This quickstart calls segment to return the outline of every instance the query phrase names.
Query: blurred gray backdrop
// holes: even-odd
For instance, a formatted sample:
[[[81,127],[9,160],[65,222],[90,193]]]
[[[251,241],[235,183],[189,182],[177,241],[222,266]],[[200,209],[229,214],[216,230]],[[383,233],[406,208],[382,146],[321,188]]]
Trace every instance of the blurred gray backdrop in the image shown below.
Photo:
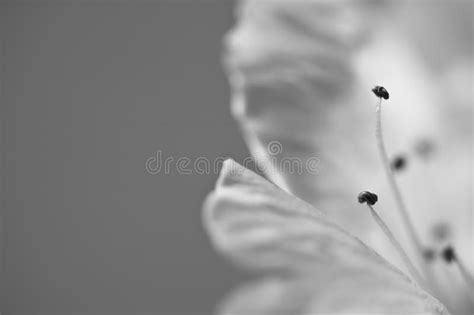
[[[1,136],[2,240],[1,314],[27,313],[204,314],[211,311],[215,302],[242,276],[214,253],[202,228],[200,216],[202,200],[213,187],[217,175],[183,175],[171,170],[170,174],[147,174],[144,163],[160,149],[165,157],[206,157],[231,156],[240,161],[248,154],[235,123],[229,113],[229,92],[227,82],[220,65],[221,39],[233,22],[231,1],[44,1],[0,2],[1,73]]]

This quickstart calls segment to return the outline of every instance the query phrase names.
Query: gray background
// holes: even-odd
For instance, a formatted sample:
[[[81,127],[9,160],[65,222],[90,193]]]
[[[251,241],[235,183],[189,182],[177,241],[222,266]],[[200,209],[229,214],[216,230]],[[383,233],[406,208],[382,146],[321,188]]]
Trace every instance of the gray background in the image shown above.
[[[230,156],[242,161],[247,152],[236,125],[229,113],[229,87],[220,65],[221,39],[233,22],[231,1],[143,1],[136,3],[125,1],[89,1],[67,2],[49,1],[0,4],[1,55],[2,217],[2,315],[17,311],[42,311],[48,313],[94,312],[184,314],[208,313],[218,298],[237,282],[240,274],[214,253],[201,226],[200,213],[202,200],[213,187],[217,175],[146,174],[144,161],[160,149],[165,156],[209,157]]]

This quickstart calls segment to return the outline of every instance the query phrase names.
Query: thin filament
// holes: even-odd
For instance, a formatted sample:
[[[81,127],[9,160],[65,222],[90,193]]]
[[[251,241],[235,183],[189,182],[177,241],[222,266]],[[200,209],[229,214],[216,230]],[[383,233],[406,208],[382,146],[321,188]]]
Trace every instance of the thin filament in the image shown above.
[[[401,245],[396,239],[391,231],[385,223],[373,208],[371,205],[367,204],[369,208],[372,217],[390,241],[397,251],[401,257],[411,274],[420,285],[424,285],[424,280],[404,250]]]
[[[467,284],[471,291],[474,290],[474,280],[472,276],[469,272],[464,264],[458,257],[455,258],[454,262],[457,266],[461,274],[461,275]]]
[[[397,184],[393,175],[388,157],[386,151],[384,143],[382,134],[381,117],[381,104],[382,100],[380,97],[376,107],[376,126],[375,131],[377,142],[378,149],[382,160],[387,178],[391,189],[394,195],[398,208],[399,212],[406,227],[410,238],[414,245],[418,253],[418,257],[420,258],[423,252],[423,248],[409,216],[404,202]]]

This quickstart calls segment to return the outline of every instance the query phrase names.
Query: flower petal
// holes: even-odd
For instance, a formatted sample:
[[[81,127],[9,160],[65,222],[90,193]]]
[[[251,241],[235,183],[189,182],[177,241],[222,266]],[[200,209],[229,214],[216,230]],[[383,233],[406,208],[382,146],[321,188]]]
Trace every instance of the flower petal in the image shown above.
[[[225,298],[218,308],[218,313],[224,315],[287,315],[291,314],[295,315],[336,314],[448,314],[445,308],[425,293],[413,287],[406,286],[402,283],[398,283],[392,279],[386,279],[382,277],[375,277],[371,273],[355,271],[334,277],[334,273],[330,274],[314,275],[309,274],[304,277],[287,278],[283,277],[273,277],[243,285]]]
[[[375,191],[379,196],[378,208],[385,210],[382,215],[411,257],[419,256],[408,236],[387,183],[375,143],[373,105],[377,100],[370,90],[376,84],[384,84],[390,92],[390,99],[383,107],[383,121],[385,140],[390,157],[400,154],[407,158],[409,168],[396,175],[416,230],[425,246],[434,246],[432,229],[441,223],[450,226],[452,234],[449,240],[462,253],[468,253],[472,245],[473,231],[472,218],[472,94],[466,92],[472,82],[472,59],[467,60],[441,79],[427,68],[410,39],[399,30],[404,17],[397,14],[400,4],[393,2],[388,6],[369,1],[287,1],[283,0],[255,1],[242,1],[237,23],[226,38],[225,62],[232,88],[232,111],[239,123],[252,155],[263,165],[277,164],[277,167],[265,167],[267,176],[276,184],[320,209],[324,209],[329,217],[347,230],[361,238],[403,268],[392,249],[367,216],[359,215],[361,207],[355,200],[361,190]],[[296,158],[304,168],[311,159],[318,158],[317,172],[299,172],[282,168],[282,161]],[[435,148],[435,153],[425,160],[416,152],[421,140],[428,140]],[[268,149],[277,140],[282,149],[276,154]],[[474,265],[472,255],[462,254],[470,267]],[[409,14],[415,17],[425,13],[416,11]],[[385,19],[388,11],[395,20]]]
[[[406,306],[412,312],[424,310],[428,313],[435,314],[445,312],[444,307],[427,293],[420,289],[412,280],[390,264],[359,240],[355,238],[327,219],[325,215],[305,202],[287,193],[256,174],[248,170],[231,160],[227,160],[224,164],[215,191],[210,194],[204,205],[203,217],[205,226],[217,250],[230,258],[236,263],[246,268],[274,274],[278,277],[258,285],[256,289],[245,290],[230,302],[230,314],[276,314],[280,313],[301,314],[313,311],[333,310],[335,305],[369,311],[379,309],[384,305],[399,305],[396,310],[404,310]],[[267,304],[261,304],[266,300],[259,297],[268,295]]]
[[[384,264],[384,260],[355,238],[349,237],[347,233],[326,218],[324,214],[298,198],[288,194],[256,174],[248,170],[231,160],[227,160],[224,164],[215,191],[208,196],[204,206],[204,222],[217,248],[231,256],[238,262],[249,267],[267,269],[271,267],[279,269],[291,269],[296,270],[313,269],[315,263],[326,264],[330,262],[346,264],[351,263],[363,266],[367,265],[367,254],[373,258],[370,262],[374,264]]]
[[[319,158],[318,173],[298,172],[265,167],[268,175],[276,184],[320,208],[327,210],[329,215],[344,227],[360,234],[367,231],[367,223],[354,214],[355,197],[361,189],[371,188],[362,186],[358,178],[368,178],[365,166],[378,165],[378,157],[371,142],[364,140],[371,134],[370,109],[356,103],[355,90],[361,88],[355,82],[353,60],[362,40],[369,36],[362,9],[367,7],[364,2],[338,1],[278,1],[243,1],[238,17],[239,22],[226,38],[225,62],[233,91],[232,102],[232,112],[239,122],[250,150],[260,164],[268,165],[275,161],[280,167],[285,159],[298,158],[301,165],[306,166],[311,159]],[[277,154],[269,153],[268,146],[277,139],[283,149]]]

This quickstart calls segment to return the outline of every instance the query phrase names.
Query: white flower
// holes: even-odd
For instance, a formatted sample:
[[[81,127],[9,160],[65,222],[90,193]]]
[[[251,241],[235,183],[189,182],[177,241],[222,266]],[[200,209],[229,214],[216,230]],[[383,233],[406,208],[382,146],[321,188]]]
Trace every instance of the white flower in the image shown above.
[[[434,294],[455,314],[472,313],[472,293],[466,287],[466,281],[455,268],[438,257],[445,245],[450,243],[467,266],[468,277],[472,277],[474,258],[472,254],[472,92],[472,60],[445,62],[443,67],[435,68],[432,63],[425,65],[411,39],[396,26],[403,23],[403,10],[398,10],[396,3],[377,4],[372,1],[249,0],[241,2],[238,12],[238,23],[226,38],[225,62],[233,90],[232,112],[239,122],[252,155],[261,163],[270,163],[270,158],[282,159],[296,157],[304,162],[316,157],[320,160],[318,175],[280,172],[268,167],[267,176],[278,186],[308,202],[350,233],[360,238],[398,268],[407,270],[398,253],[356,200],[359,191],[368,190],[378,193],[381,214],[411,258],[422,257],[424,249],[432,250],[437,258],[432,261],[415,260],[415,264],[429,280],[424,289]],[[245,209],[247,223],[238,225],[247,237],[235,241],[233,233],[224,233],[232,246],[243,240],[248,248],[237,256],[240,261],[246,252],[250,258],[262,256],[268,252],[273,259],[249,260],[248,264],[268,271],[273,263],[305,276],[271,282],[259,290],[283,294],[292,287],[299,289],[291,298],[302,299],[301,308],[305,310],[314,303],[327,306],[326,312],[337,313],[337,309],[320,303],[320,299],[341,299],[353,306],[360,302],[363,308],[346,308],[347,312],[371,312],[372,302],[384,312],[403,312],[392,306],[391,294],[369,302],[358,296],[348,302],[343,290],[319,286],[312,282],[338,284],[347,282],[361,292],[376,290],[385,279],[377,273],[361,273],[361,279],[345,276],[360,266],[350,250],[341,256],[331,253],[320,256],[319,245],[334,235],[307,231],[309,223],[301,219],[281,223],[282,217],[274,220],[292,233],[278,230],[280,225],[256,229],[263,217],[249,213],[264,204],[257,193],[250,193],[255,186],[243,187],[244,179],[241,186],[233,185],[225,190],[227,195],[215,198],[229,201],[221,203],[210,211],[229,213],[237,209]],[[395,174],[408,208],[408,212],[423,249],[418,248],[407,231],[406,221],[401,220],[392,191],[386,179],[373,134],[374,123],[373,106],[375,99],[370,89],[377,84],[383,84],[390,90],[390,99],[384,106],[384,120],[387,144],[390,156],[402,155],[408,163],[405,171]],[[268,152],[267,146],[275,140],[281,143],[283,151],[277,157]],[[281,246],[274,243],[259,246],[260,237],[274,237],[282,242]],[[290,201],[284,212],[301,211],[301,202]],[[218,248],[234,257],[236,248],[227,248],[217,241]],[[277,209],[282,199],[267,201]],[[346,257],[347,263],[339,264],[334,257]],[[253,194],[258,200],[244,204]],[[234,188],[246,191],[248,196],[241,192],[231,193]],[[296,250],[290,250],[283,244],[291,244]],[[244,232],[246,228],[255,226],[255,230]],[[297,234],[299,227],[301,223],[303,234]],[[269,297],[280,308],[281,303]],[[251,182],[257,180],[246,173]]]
[[[203,221],[217,250],[229,257],[240,266],[265,273],[266,277],[252,284],[246,285],[236,291],[221,305],[220,314],[245,315],[270,314],[274,315],[303,314],[449,314],[444,306],[405,275],[359,240],[346,232],[322,213],[305,202],[287,193],[256,174],[244,168],[231,160],[227,160],[224,164],[214,192],[210,194],[204,205]]]

